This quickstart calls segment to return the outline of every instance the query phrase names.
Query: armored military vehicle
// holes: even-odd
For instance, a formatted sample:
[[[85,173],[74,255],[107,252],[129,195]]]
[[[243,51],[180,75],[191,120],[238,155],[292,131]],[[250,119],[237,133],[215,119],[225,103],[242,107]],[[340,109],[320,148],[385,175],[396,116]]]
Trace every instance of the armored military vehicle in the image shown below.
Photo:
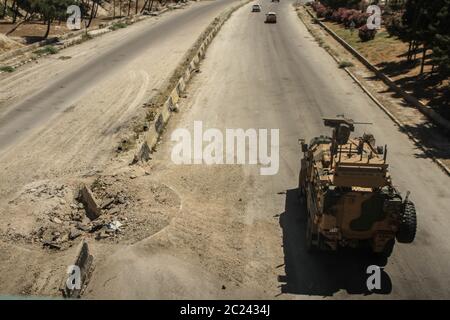
[[[389,257],[392,252],[396,240],[401,243],[410,243],[414,240],[416,232],[416,213],[414,204],[409,200],[409,191],[404,199],[393,185],[388,171],[387,156],[387,146],[376,146],[374,135],[366,134],[357,138],[350,138],[350,133],[354,131],[355,122],[342,116],[324,119],[324,125],[333,128],[332,136],[321,136],[313,138],[308,146],[301,138],[303,156],[299,178],[299,195],[306,201],[307,217],[306,243],[308,250],[336,250],[340,247],[356,247],[367,246],[382,256]]]

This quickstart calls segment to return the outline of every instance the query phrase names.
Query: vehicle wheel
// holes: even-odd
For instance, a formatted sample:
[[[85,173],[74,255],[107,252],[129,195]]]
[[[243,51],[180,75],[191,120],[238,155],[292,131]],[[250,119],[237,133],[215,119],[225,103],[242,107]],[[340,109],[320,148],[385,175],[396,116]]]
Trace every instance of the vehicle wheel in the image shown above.
[[[385,258],[389,258],[391,255],[393,251],[393,249],[395,245],[395,239],[390,239],[386,244],[383,250],[380,254],[381,256]]]
[[[306,194],[305,195],[305,190],[303,186],[301,185],[299,185],[298,190],[298,195],[299,199],[302,199],[300,200],[304,199]]]
[[[315,248],[313,242],[313,230],[312,221],[309,215],[310,214],[308,214],[306,230],[306,248],[308,252],[313,252]]]
[[[417,220],[415,206],[411,201],[407,201],[405,204],[404,210],[398,232],[397,231],[396,237],[397,241],[401,243],[411,243],[415,239],[417,224]]]

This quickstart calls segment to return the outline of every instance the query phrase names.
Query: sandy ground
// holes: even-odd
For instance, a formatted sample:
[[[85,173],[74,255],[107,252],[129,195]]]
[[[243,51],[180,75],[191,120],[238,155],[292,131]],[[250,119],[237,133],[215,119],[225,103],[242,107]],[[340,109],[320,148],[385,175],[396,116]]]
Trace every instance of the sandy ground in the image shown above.
[[[10,39],[4,35],[2,34],[0,34],[0,54],[5,52],[9,50],[17,49],[21,47],[23,46],[19,43],[15,41]]]
[[[92,183],[93,175],[101,173],[107,176],[117,174],[117,168],[127,167],[130,160],[127,156],[117,158],[115,150],[124,135],[128,135],[134,118],[142,119],[145,110],[143,106],[158,90],[175,69],[184,55],[201,33],[218,14],[237,2],[225,0],[193,3],[186,8],[173,11],[156,18],[152,18],[64,50],[53,56],[46,57],[24,67],[11,74],[0,74],[0,200],[0,255],[2,262],[0,269],[0,294],[27,294],[54,295],[65,268],[73,258],[74,246],[60,252],[43,250],[36,231],[43,222],[55,216],[69,226],[72,218],[64,218],[70,213],[78,185],[82,182]],[[166,219],[154,214],[153,223],[164,225]],[[61,56],[71,57],[62,61]],[[142,237],[150,235],[143,232]]]
[[[297,17],[290,1],[274,4],[263,0],[263,11],[278,11],[279,23],[272,25],[263,24],[263,14],[251,13],[249,5],[243,7],[230,18],[213,42],[201,67],[201,71],[188,90],[189,98],[180,107],[180,113],[171,121],[160,147],[144,170],[150,171],[153,178],[174,190],[181,200],[181,209],[168,226],[153,236],[131,246],[119,249],[105,259],[97,260],[96,268],[86,293],[86,298],[257,298],[320,299],[324,297],[342,299],[387,299],[448,298],[450,294],[448,287],[450,254],[446,226],[449,222],[448,209],[450,194],[447,187],[448,178],[431,160],[426,158],[373,102],[361,90],[317,43]],[[297,140],[328,132],[320,118],[343,113],[358,121],[373,122],[372,126],[358,126],[356,134],[371,132],[377,139],[377,144],[389,144],[389,160],[395,185],[403,192],[410,190],[418,211],[418,231],[415,243],[408,245],[397,245],[389,261],[379,260],[364,252],[346,252],[336,255],[308,255],[304,249],[305,209],[297,200],[297,192],[300,152]],[[280,170],[275,176],[260,176],[258,165],[176,165],[171,160],[172,143],[169,135],[177,128],[192,129],[195,120],[202,120],[204,128],[278,128],[280,133]],[[370,293],[366,286],[366,267],[374,263],[384,268],[381,290]]]

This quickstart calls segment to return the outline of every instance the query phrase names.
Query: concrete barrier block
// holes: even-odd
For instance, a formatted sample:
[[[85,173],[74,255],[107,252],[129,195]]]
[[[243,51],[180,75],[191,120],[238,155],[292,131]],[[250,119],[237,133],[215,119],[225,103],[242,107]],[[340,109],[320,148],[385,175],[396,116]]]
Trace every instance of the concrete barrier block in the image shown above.
[[[83,185],[80,190],[79,200],[80,198],[80,200],[84,205],[86,213],[89,219],[94,220],[98,218],[101,214],[101,210],[99,205],[97,203],[97,199],[96,201],[95,197],[89,188],[85,185]]]
[[[177,86],[172,92],[170,96],[171,99],[170,104],[177,104],[179,100],[179,96],[177,88]]]
[[[184,77],[180,79],[178,85],[177,84],[178,91],[178,95],[181,95],[184,91],[186,87],[186,86],[185,82]]]
[[[156,128],[156,122],[155,125],[151,127],[148,133],[147,132],[146,140],[145,140],[150,150],[156,145],[157,140],[159,136],[157,131]]]
[[[190,67],[187,68],[189,69],[186,69],[183,79],[184,79],[184,83],[186,84],[190,79],[190,75],[191,75],[190,71]],[[184,92],[184,89],[183,90]]]
[[[146,161],[150,160],[151,149],[150,148],[146,140],[143,143],[136,156],[136,160],[139,161]]]
[[[65,298],[79,298],[83,292],[88,282],[93,269],[93,262],[94,258],[90,253],[89,248],[87,242],[83,239],[80,243],[77,249],[76,253],[76,257],[74,262],[72,266],[67,271],[75,272],[71,274],[66,273],[63,278],[60,288],[61,292]],[[73,267],[79,268],[74,270]],[[79,279],[73,278],[74,277],[79,277]]]
[[[164,124],[168,121],[171,115],[171,113],[175,104],[172,100],[172,98],[170,97],[163,106],[163,107],[161,110],[162,119]]]

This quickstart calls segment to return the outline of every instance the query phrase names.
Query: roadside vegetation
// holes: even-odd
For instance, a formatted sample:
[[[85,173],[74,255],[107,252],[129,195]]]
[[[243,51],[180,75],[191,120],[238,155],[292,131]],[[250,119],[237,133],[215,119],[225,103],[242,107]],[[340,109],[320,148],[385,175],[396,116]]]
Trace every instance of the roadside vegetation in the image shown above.
[[[368,1],[354,0],[323,0],[311,2],[311,6],[318,18],[404,89],[411,93],[423,102],[429,105],[446,118],[450,120],[450,0],[437,0],[433,1],[417,0]],[[368,30],[366,9],[371,3],[378,4],[382,11],[381,28],[377,30]]]
[[[0,66],[0,71],[2,72],[6,72],[11,73],[15,71],[15,69],[13,67],[9,66]]]
[[[123,28],[126,28],[127,26],[127,24],[122,22],[117,22],[119,23],[115,23],[109,27],[109,29],[114,31],[115,30]]]
[[[55,54],[59,52],[59,50],[55,47],[51,45],[49,45],[34,51],[33,53],[37,55]]]

